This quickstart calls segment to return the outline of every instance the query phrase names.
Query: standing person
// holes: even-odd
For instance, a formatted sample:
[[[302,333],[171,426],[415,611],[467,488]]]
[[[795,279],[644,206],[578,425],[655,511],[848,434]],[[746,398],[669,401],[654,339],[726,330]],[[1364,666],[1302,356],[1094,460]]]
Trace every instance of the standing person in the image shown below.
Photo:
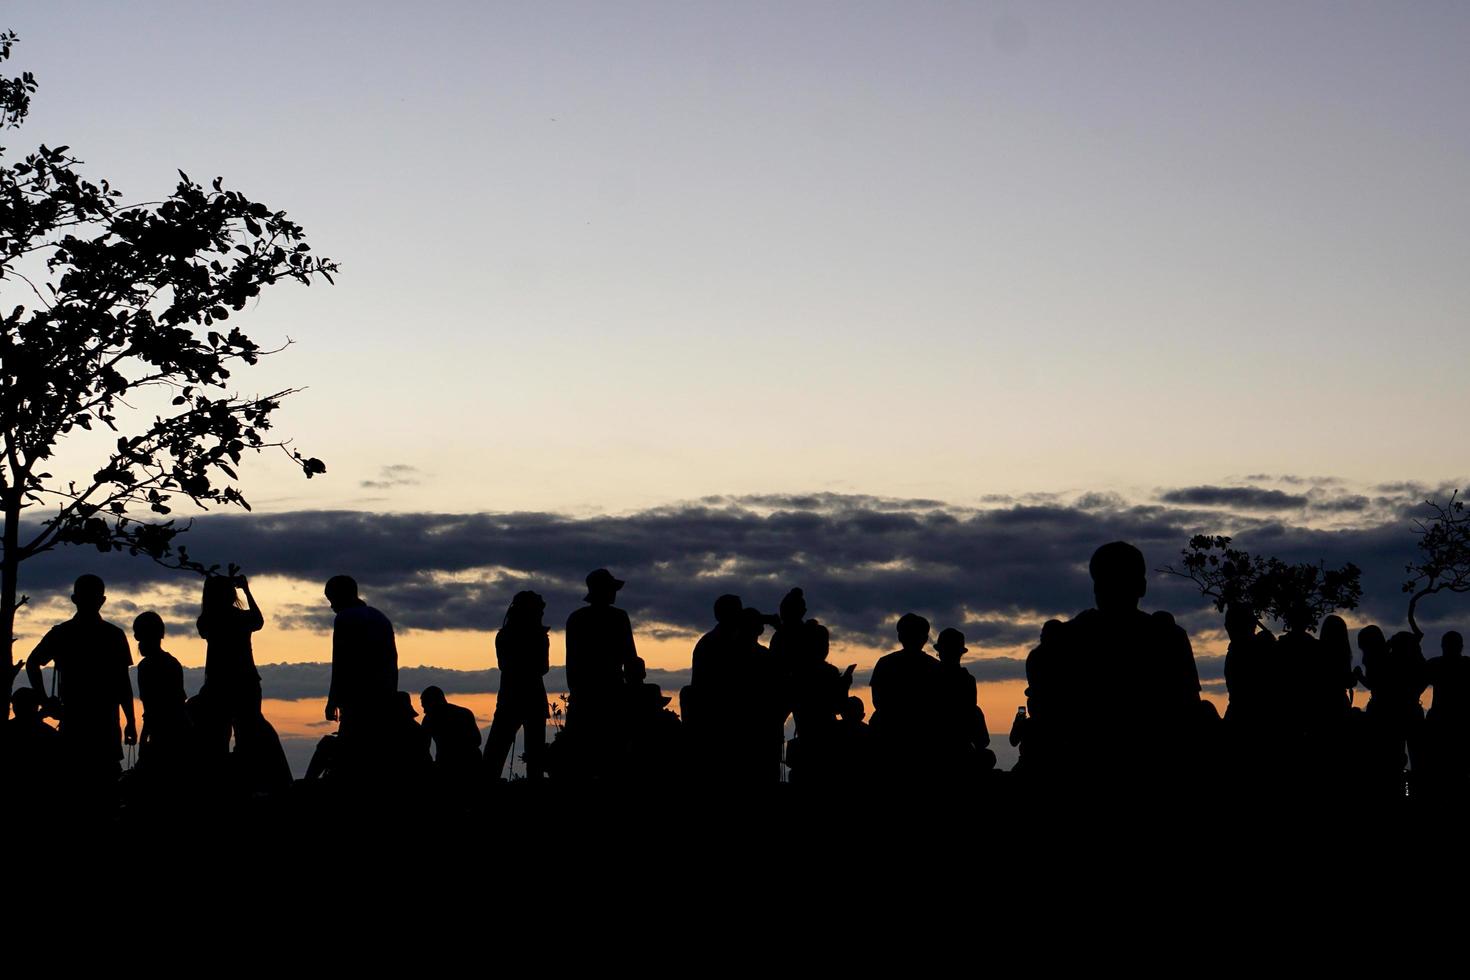
[[[990,737],[983,712],[978,703],[978,686],[975,677],[960,661],[967,650],[964,633],[954,628],[943,629],[933,645],[940,662],[940,695],[937,708],[940,714],[941,756],[946,778],[964,781],[973,778],[977,772],[988,771],[995,767],[995,754],[989,749]]]
[[[62,754],[75,780],[74,788],[99,800],[118,778],[123,744],[136,745],[137,738],[132,687],[128,672],[132,659],[127,637],[122,628],[103,620],[99,613],[106,600],[104,581],[96,575],[86,574],[75,580],[72,599],[77,611],[72,619],[52,627],[28,657],[25,668],[31,688],[38,692],[45,690],[41,667],[54,662],[57,680],[56,695],[50,702],[51,711],[61,711],[60,729]],[[118,708],[125,716],[126,726],[119,732]]]
[[[336,615],[333,628],[332,672],[324,718],[329,722],[340,721],[339,733],[343,740],[340,764],[353,768],[358,762],[365,764],[385,751],[393,729],[398,685],[398,665],[395,636],[391,620],[360,598],[356,581],[348,575],[337,575],[328,580],[323,593]]]
[[[144,771],[156,771],[163,779],[176,779],[185,769],[191,735],[182,667],[178,660],[161,647],[166,628],[158,613],[150,611],[136,617],[133,627],[134,638],[137,642],[140,658],[137,668],[138,696],[143,705],[143,725],[140,735],[139,763]]]
[[[264,627],[264,619],[244,575],[209,576],[204,582],[200,616],[197,621],[198,634],[206,641],[205,677],[200,696],[208,722],[203,738],[204,748],[212,764],[221,765],[228,752],[232,733],[238,746],[243,735],[246,741],[258,728],[262,696],[260,677],[253,658],[252,635]],[[237,590],[243,590],[247,605],[241,608]]]
[[[624,584],[603,567],[586,575],[586,606],[571,612],[566,625],[566,670],[569,700],[566,730],[569,738],[574,739],[584,767],[593,775],[604,772],[621,753],[624,734],[621,714],[625,701],[626,678],[636,669],[637,653],[628,613],[612,605]]]
[[[1426,664],[1425,677],[1433,687],[1433,700],[1426,719],[1425,733],[1432,778],[1431,791],[1458,799],[1468,791],[1467,777],[1470,773],[1470,709],[1470,659],[1463,655],[1463,637],[1458,631],[1448,631],[1441,638],[1441,656],[1430,659]]]
[[[1026,726],[1026,742],[1034,750],[1027,758],[1027,770],[1056,786],[1089,793],[1107,782],[1137,791],[1169,789],[1197,783],[1201,735],[1200,682],[1188,634],[1167,615],[1151,615],[1138,608],[1147,591],[1147,564],[1140,550],[1120,540],[1098,547],[1089,563],[1095,606],[1043,632],[1042,641],[1027,659],[1029,717]],[[1120,766],[1111,735],[1120,717],[1139,725],[1138,758]]]
[[[930,625],[927,619],[914,613],[908,613],[899,618],[895,628],[902,648],[879,659],[875,666],[870,683],[874,710],[871,725],[881,756],[882,776],[888,780],[924,781],[934,775],[939,735],[934,709],[942,683],[940,662],[924,652],[929,640]]]
[[[543,624],[545,601],[533,591],[521,591],[514,596],[495,641],[500,683],[493,720],[486,740],[485,759],[492,778],[497,778],[513,745],[517,730],[524,729],[525,758],[528,778],[534,781],[541,779],[544,771],[545,723],[550,711],[543,679],[549,669],[549,628]]]

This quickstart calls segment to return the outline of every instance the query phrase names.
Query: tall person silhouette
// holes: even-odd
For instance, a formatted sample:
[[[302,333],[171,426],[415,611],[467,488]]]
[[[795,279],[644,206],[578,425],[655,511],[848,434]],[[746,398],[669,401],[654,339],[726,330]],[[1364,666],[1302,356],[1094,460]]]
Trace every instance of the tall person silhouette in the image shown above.
[[[71,597],[77,611],[70,620],[51,627],[26,660],[27,677],[33,690],[45,691],[41,667],[54,662],[57,682],[56,694],[48,703],[50,713],[60,713],[61,750],[73,779],[72,786],[88,803],[101,803],[112,789],[120,768],[123,741],[132,746],[137,740],[133,693],[128,671],[133,659],[127,637],[122,628],[103,620],[99,612],[107,600],[102,578],[87,573],[76,580]],[[124,729],[119,729],[119,707],[127,721]]]
[[[252,635],[264,627],[264,617],[253,596],[246,576],[210,576],[204,581],[201,612],[197,620],[198,633],[206,642],[205,680],[200,693],[204,717],[208,719],[204,736],[204,745],[211,765],[222,765],[233,733],[237,743],[258,731],[262,697],[260,676],[253,658]],[[246,606],[241,608],[237,590],[244,592]]]
[[[613,605],[624,583],[602,567],[586,575],[586,605],[570,613],[566,625],[566,672],[569,698],[566,731],[580,758],[578,768],[588,775],[602,775],[615,765],[624,748],[625,734],[623,722],[627,677],[636,667],[637,653],[628,613]]]
[[[1138,608],[1147,591],[1147,565],[1140,550],[1121,540],[1098,547],[1089,564],[1096,606],[1047,631],[1027,662],[1030,716],[1027,724],[1028,769],[1050,781],[1053,786],[1069,784],[1084,793],[1096,791],[1098,780],[1111,779],[1138,791],[1146,786],[1167,790],[1195,780],[1201,718],[1199,677],[1188,636],[1168,615],[1151,615]],[[1137,758],[1120,761],[1112,731],[1125,722],[1136,735],[1130,748]]]
[[[496,656],[500,672],[500,683],[492,725],[486,738],[485,759],[492,778],[498,776],[514,743],[516,730],[523,730],[527,776],[534,781],[542,778],[546,720],[550,711],[543,679],[549,670],[549,629],[543,623],[545,601],[534,591],[521,591],[514,596],[495,639]]]
[[[931,780],[937,773],[940,734],[935,710],[942,686],[941,663],[924,650],[929,641],[930,625],[927,618],[909,612],[898,619],[896,627],[901,649],[878,659],[871,680],[873,711],[871,728],[878,743],[880,778],[907,782]]]
[[[323,591],[335,615],[332,646],[332,673],[325,713],[326,721],[340,721],[339,732],[343,740],[340,750],[346,769],[364,766],[387,751],[397,714],[398,666],[395,633],[388,617],[359,598],[357,582],[349,576],[337,575],[328,580]]]

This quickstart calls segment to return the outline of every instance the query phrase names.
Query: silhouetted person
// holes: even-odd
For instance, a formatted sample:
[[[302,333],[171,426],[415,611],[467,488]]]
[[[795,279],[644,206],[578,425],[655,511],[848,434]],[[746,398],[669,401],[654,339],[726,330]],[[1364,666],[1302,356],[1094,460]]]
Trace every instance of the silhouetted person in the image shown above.
[[[646,784],[667,782],[670,766],[676,766],[683,750],[683,728],[679,717],[667,707],[673,699],[663,694],[658,684],[647,681],[646,665],[640,656],[635,661],[628,679],[625,716],[629,742],[629,752],[624,772],[629,779]]]
[[[808,637],[806,626],[807,606],[802,588],[791,588],[780,602],[769,647],[783,689],[781,696],[785,709],[789,715],[795,693],[792,687],[794,675],[799,669],[811,661],[804,648]]]
[[[486,738],[485,759],[492,778],[498,778],[513,746],[517,729],[524,730],[525,757],[528,779],[539,781],[544,773],[545,729],[549,708],[543,679],[549,669],[549,628],[542,623],[546,604],[536,592],[522,591],[514,596],[495,639],[496,656],[500,671],[500,685],[492,724]]]
[[[792,663],[791,688],[796,737],[787,743],[787,762],[792,771],[792,782],[826,783],[841,775],[835,756],[838,752],[838,717],[845,707],[856,665],[850,665],[843,672],[828,662],[830,638],[827,628],[815,620],[808,620],[802,627],[804,638],[797,647],[799,654]]]
[[[996,759],[989,747],[990,737],[984,714],[978,703],[978,685],[972,673],[959,662],[967,651],[964,634],[957,629],[947,628],[941,632],[934,645],[940,664],[940,690],[936,710],[939,716],[940,755],[947,776],[958,779],[968,779],[994,768]]]
[[[391,772],[410,789],[428,777],[432,764],[430,749],[430,736],[417,721],[418,713],[414,707],[409,692],[399,691],[394,693],[391,726],[390,752],[387,761]]]
[[[1425,670],[1427,680],[1433,687],[1433,700],[1426,719],[1426,738],[1433,771],[1432,792],[1441,797],[1451,795],[1461,799],[1470,789],[1466,782],[1470,777],[1470,659],[1463,656],[1463,638],[1458,631],[1448,631],[1441,638],[1441,655],[1428,661]]]
[[[834,770],[833,781],[851,786],[866,783],[873,778],[875,763],[875,753],[871,731],[865,720],[866,709],[861,697],[850,696],[843,702],[836,731],[836,743],[833,760]]]
[[[154,611],[141,613],[134,621],[133,630],[140,658],[137,668],[138,697],[143,706],[143,723],[139,741],[139,771],[158,774],[161,779],[178,779],[189,768],[193,736],[187,709],[182,666],[176,658],[162,648],[165,628],[162,618]]]
[[[1275,638],[1268,630],[1260,630],[1256,612],[1245,604],[1237,602],[1227,606],[1224,625],[1229,641],[1225,657],[1224,673],[1229,699],[1225,716],[1227,741],[1239,776],[1255,782],[1267,774],[1270,768],[1277,765],[1277,748],[1283,731],[1281,719],[1289,706],[1286,693],[1278,682],[1275,660]]]
[[[5,722],[4,752],[0,755],[9,805],[19,804],[48,808],[56,805],[52,796],[63,777],[60,733],[43,721],[42,696],[33,688],[23,687],[12,692],[10,703],[14,715]]]
[[[566,626],[566,672],[569,698],[566,733],[581,761],[578,767],[587,774],[600,775],[609,771],[623,755],[626,747],[622,719],[627,672],[637,656],[631,623],[626,612],[612,605],[624,584],[606,569],[598,568],[586,576],[585,606],[570,613]]]
[[[872,675],[871,684],[874,711],[871,727],[878,744],[880,777],[888,780],[930,780],[935,774],[942,737],[937,718],[942,681],[941,664],[923,650],[929,641],[930,623],[912,612],[899,617],[896,628],[902,649],[879,658]]]
[[[128,639],[122,629],[101,619],[100,610],[106,599],[104,582],[90,573],[76,579],[72,599],[77,611],[72,619],[51,628],[29,656],[25,665],[31,688],[39,692],[44,689],[41,667],[54,661],[57,681],[56,696],[48,705],[48,712],[59,713],[63,754],[78,792],[99,802],[111,790],[121,767],[122,743],[136,744],[136,729],[132,689],[128,671],[132,661]],[[125,729],[119,731],[118,708],[126,719]]]
[[[767,625],[778,620],[754,608],[743,609],[743,620],[746,632],[747,650],[741,666],[739,681],[741,710],[735,718],[744,746],[741,750],[743,761],[738,779],[754,783],[780,782],[784,740],[784,722],[789,713],[788,678],[772,653],[760,640]]]
[[[263,628],[264,619],[244,576],[210,576],[204,581],[201,613],[197,621],[198,634],[206,641],[205,675],[201,693],[209,722],[202,732],[205,749],[212,765],[222,765],[233,733],[238,749],[242,732],[246,738],[260,730],[255,721],[261,716],[262,691],[259,674],[253,658],[252,635]],[[247,607],[240,607],[237,589],[244,592]]]
[[[743,604],[739,596],[727,594],[719,597],[714,604],[715,626],[696,643],[692,654],[691,681],[681,702],[696,756],[694,777],[718,783],[734,779],[741,765],[742,732],[745,689],[751,642]]]
[[[359,597],[356,580],[343,574],[328,579],[324,594],[336,615],[333,628],[332,673],[325,712],[326,721],[340,721],[339,732],[343,740],[339,753],[350,768],[386,750],[385,741],[394,724],[396,712],[398,663],[394,630],[388,618]]]
[[[442,688],[430,686],[421,691],[420,702],[423,708],[423,728],[433,744],[435,756],[435,767],[452,779],[468,779],[479,773],[482,762],[480,749],[482,738],[474,712],[468,708],[448,702]]]
[[[1141,551],[1126,542],[1113,542],[1097,549],[1089,565],[1096,606],[1046,632],[1027,662],[1029,709],[1026,741],[1028,770],[1052,783],[1093,791],[1097,780],[1108,779],[1138,791],[1149,785],[1164,788],[1195,780],[1194,759],[1200,739],[1200,683],[1188,635],[1169,618],[1149,615],[1138,608],[1147,588],[1147,567]],[[1111,729],[1123,721],[1138,734],[1130,740],[1138,760],[1117,759],[1117,739]]]
[[[1396,634],[1391,643],[1376,624],[1359,630],[1357,640],[1361,655],[1361,663],[1354,675],[1372,695],[1364,711],[1367,731],[1366,788],[1370,794],[1380,797],[1398,797],[1404,795],[1405,768],[1409,761],[1408,741],[1417,736],[1423,715],[1418,700],[1427,680],[1417,642],[1412,634]]]

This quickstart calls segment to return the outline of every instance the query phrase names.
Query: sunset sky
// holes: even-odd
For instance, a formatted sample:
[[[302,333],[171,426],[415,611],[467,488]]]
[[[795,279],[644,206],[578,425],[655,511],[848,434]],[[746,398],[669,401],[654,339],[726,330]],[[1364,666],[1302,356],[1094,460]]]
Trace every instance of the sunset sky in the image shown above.
[[[271,624],[256,643],[259,662],[325,660],[330,620],[319,583],[344,570],[399,624],[405,661],[468,670],[492,665],[490,635],[517,588],[544,591],[556,627],[579,601],[581,575],[602,564],[630,582],[624,594],[652,666],[680,670],[717,594],[734,590],[765,609],[798,584],[848,655],[865,666],[891,642],[893,618],[911,608],[967,631],[974,654],[1022,658],[1042,620],[1090,605],[1084,562],[1097,543],[1126,536],[1162,566],[1196,530],[1238,532],[1246,545],[1298,560],[1356,561],[1367,569],[1363,620],[1400,623],[1399,582],[1414,504],[1464,484],[1470,338],[1470,114],[1470,6],[1447,3],[917,3],[65,2],[11,5],[4,25],[22,38],[9,67],[40,81],[28,123],[5,138],[8,153],[63,143],[134,201],[166,196],[181,169],[285,209],[342,268],[336,287],[279,285],[237,319],[258,342],[294,344],[236,379],[246,393],[306,385],[278,414],[279,429],[329,470],[308,483],[281,456],[248,461],[240,476],[256,515],[208,515],[190,533],[193,553],[255,573]],[[197,581],[135,561],[64,552],[27,565],[19,652],[66,612],[66,582],[94,568],[109,578],[112,616],[162,607],[180,659],[198,665]],[[1217,622],[1184,588],[1159,578],[1148,603],[1176,608],[1204,657],[1218,652]],[[1448,597],[1426,611],[1433,634],[1465,619],[1465,603]],[[90,473],[98,444],[75,441],[58,472]]]

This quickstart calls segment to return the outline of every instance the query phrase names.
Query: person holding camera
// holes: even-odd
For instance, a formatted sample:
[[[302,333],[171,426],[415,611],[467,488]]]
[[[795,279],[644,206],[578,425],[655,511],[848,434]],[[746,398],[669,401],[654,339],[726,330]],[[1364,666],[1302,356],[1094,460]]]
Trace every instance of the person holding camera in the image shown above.
[[[223,764],[233,734],[238,745],[242,732],[248,737],[260,728],[262,692],[260,678],[253,656],[252,635],[264,627],[264,619],[244,575],[235,574],[232,567],[232,575],[212,575],[205,580],[197,630],[206,643],[205,679],[199,697],[203,701],[206,721],[200,734],[201,749],[217,764]],[[240,606],[239,592],[244,594],[246,605]]]

